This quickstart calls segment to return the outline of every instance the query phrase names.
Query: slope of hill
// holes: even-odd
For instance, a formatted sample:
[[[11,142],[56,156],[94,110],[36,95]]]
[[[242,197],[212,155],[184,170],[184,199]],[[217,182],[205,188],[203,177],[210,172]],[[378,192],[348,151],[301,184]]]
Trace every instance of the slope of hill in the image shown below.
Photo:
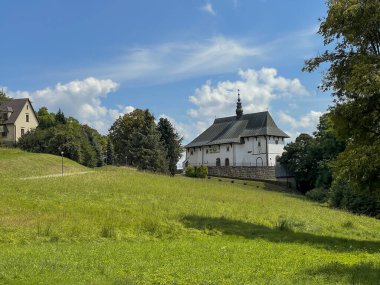
[[[5,148],[0,148],[0,177],[16,178],[25,177],[30,177],[44,175],[52,175],[61,173],[62,162],[61,157],[48,154],[38,154],[25,152],[19,149]],[[71,160],[64,158],[64,173],[73,173],[87,171],[87,168]]]
[[[95,170],[95,174],[29,180],[5,179],[0,184],[0,283],[19,284],[376,284],[380,278],[380,221],[373,219],[327,208],[315,203],[308,202],[299,196],[265,190],[268,186],[262,183],[243,184],[220,182],[216,179],[199,180],[183,177],[170,177],[141,172],[124,168],[104,168]],[[31,154],[9,154],[7,159],[20,159]],[[0,154],[0,166],[6,160]],[[42,161],[36,156],[35,167]]]

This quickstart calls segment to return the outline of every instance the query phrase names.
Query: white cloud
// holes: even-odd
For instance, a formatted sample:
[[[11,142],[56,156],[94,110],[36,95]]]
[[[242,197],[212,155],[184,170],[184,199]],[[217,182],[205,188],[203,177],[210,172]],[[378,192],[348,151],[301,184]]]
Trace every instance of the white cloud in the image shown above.
[[[45,106],[52,112],[56,112],[59,108],[64,112],[66,116],[73,116],[82,123],[87,124],[97,129],[102,133],[106,133],[108,129],[116,118],[124,113],[132,111],[134,108],[130,106],[119,106],[115,109],[109,109],[102,104],[102,98],[106,98],[108,94],[117,90],[119,84],[109,79],[103,80],[92,77],[81,80],[77,80],[64,84],[58,83],[53,88],[49,87],[31,92],[25,91],[8,91],[9,95],[14,98],[31,98],[36,109]]]
[[[214,9],[213,8],[212,4],[209,2],[208,2],[203,6],[201,7],[201,11],[202,10],[214,16],[216,16],[216,13]]]
[[[236,40],[219,36],[207,40],[191,42],[176,42],[166,43],[150,47],[126,50],[124,55],[118,58],[114,61],[101,66],[93,67],[89,70],[81,71],[81,73],[91,72],[92,75],[94,70],[102,77],[111,78],[119,82],[128,81],[137,84],[140,82],[151,84],[174,81],[195,76],[218,74],[238,69],[250,58],[259,58],[263,52],[260,48],[252,45],[243,40]]]
[[[319,118],[323,115],[323,112],[315,111],[311,110],[310,112],[298,119],[296,119],[290,115],[286,113],[281,111],[278,113],[280,120],[287,124],[288,124],[294,128],[311,129],[315,129],[319,122]]]
[[[188,110],[188,115],[196,120],[196,126],[198,133],[202,131],[211,124],[215,117],[219,117],[235,115],[235,109],[237,97],[237,90],[240,89],[241,98],[243,105],[244,112],[248,113],[264,111],[269,108],[272,101],[287,97],[308,96],[308,92],[298,79],[289,79],[277,75],[276,69],[272,68],[263,68],[259,70],[248,69],[239,71],[240,80],[236,81],[228,81],[218,82],[214,87],[211,81],[207,81],[204,85],[196,89],[194,95],[189,97],[189,101],[196,106]]]

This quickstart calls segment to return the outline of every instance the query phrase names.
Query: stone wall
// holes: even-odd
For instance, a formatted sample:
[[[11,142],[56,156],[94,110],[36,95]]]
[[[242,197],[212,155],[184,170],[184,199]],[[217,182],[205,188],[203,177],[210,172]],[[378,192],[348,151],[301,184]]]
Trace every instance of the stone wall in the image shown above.
[[[265,180],[276,181],[275,168],[274,166],[252,167],[254,166],[222,166],[218,167],[216,166],[214,167],[208,167],[208,174],[211,176],[215,176],[232,178],[239,179]]]

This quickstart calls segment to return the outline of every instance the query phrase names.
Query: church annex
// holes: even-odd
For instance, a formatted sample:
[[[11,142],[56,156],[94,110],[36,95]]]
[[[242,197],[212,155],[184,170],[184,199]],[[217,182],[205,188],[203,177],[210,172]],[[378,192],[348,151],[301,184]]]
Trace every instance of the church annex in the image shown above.
[[[281,156],[285,144],[284,139],[289,137],[287,134],[278,128],[268,111],[248,114],[243,114],[243,110],[239,91],[236,112],[236,116],[216,118],[213,124],[191,142],[185,146],[186,150],[186,159],[184,163],[185,166],[191,165],[220,166],[275,166],[279,157]]]

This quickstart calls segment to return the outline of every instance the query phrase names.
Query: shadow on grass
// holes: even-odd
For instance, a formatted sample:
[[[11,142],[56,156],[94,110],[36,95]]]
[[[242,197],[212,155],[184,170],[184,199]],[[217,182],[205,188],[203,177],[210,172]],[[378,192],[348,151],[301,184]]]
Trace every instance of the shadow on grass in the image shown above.
[[[370,263],[366,263],[351,265],[346,265],[338,263],[334,263],[319,268],[314,270],[308,270],[307,273],[313,276],[324,276],[328,279],[346,280],[351,284],[359,284],[366,285],[379,284],[380,280],[380,267],[374,265]]]
[[[380,241],[364,241],[341,238],[338,237],[322,236],[301,232],[295,232],[289,229],[281,230],[281,228],[271,228],[266,226],[245,222],[232,220],[221,217],[205,217],[193,215],[183,217],[182,222],[186,227],[201,230],[212,233],[212,231],[217,231],[225,235],[230,235],[241,236],[248,239],[263,239],[277,243],[293,243],[304,244],[335,251],[342,252],[363,251],[373,253],[380,253]]]

